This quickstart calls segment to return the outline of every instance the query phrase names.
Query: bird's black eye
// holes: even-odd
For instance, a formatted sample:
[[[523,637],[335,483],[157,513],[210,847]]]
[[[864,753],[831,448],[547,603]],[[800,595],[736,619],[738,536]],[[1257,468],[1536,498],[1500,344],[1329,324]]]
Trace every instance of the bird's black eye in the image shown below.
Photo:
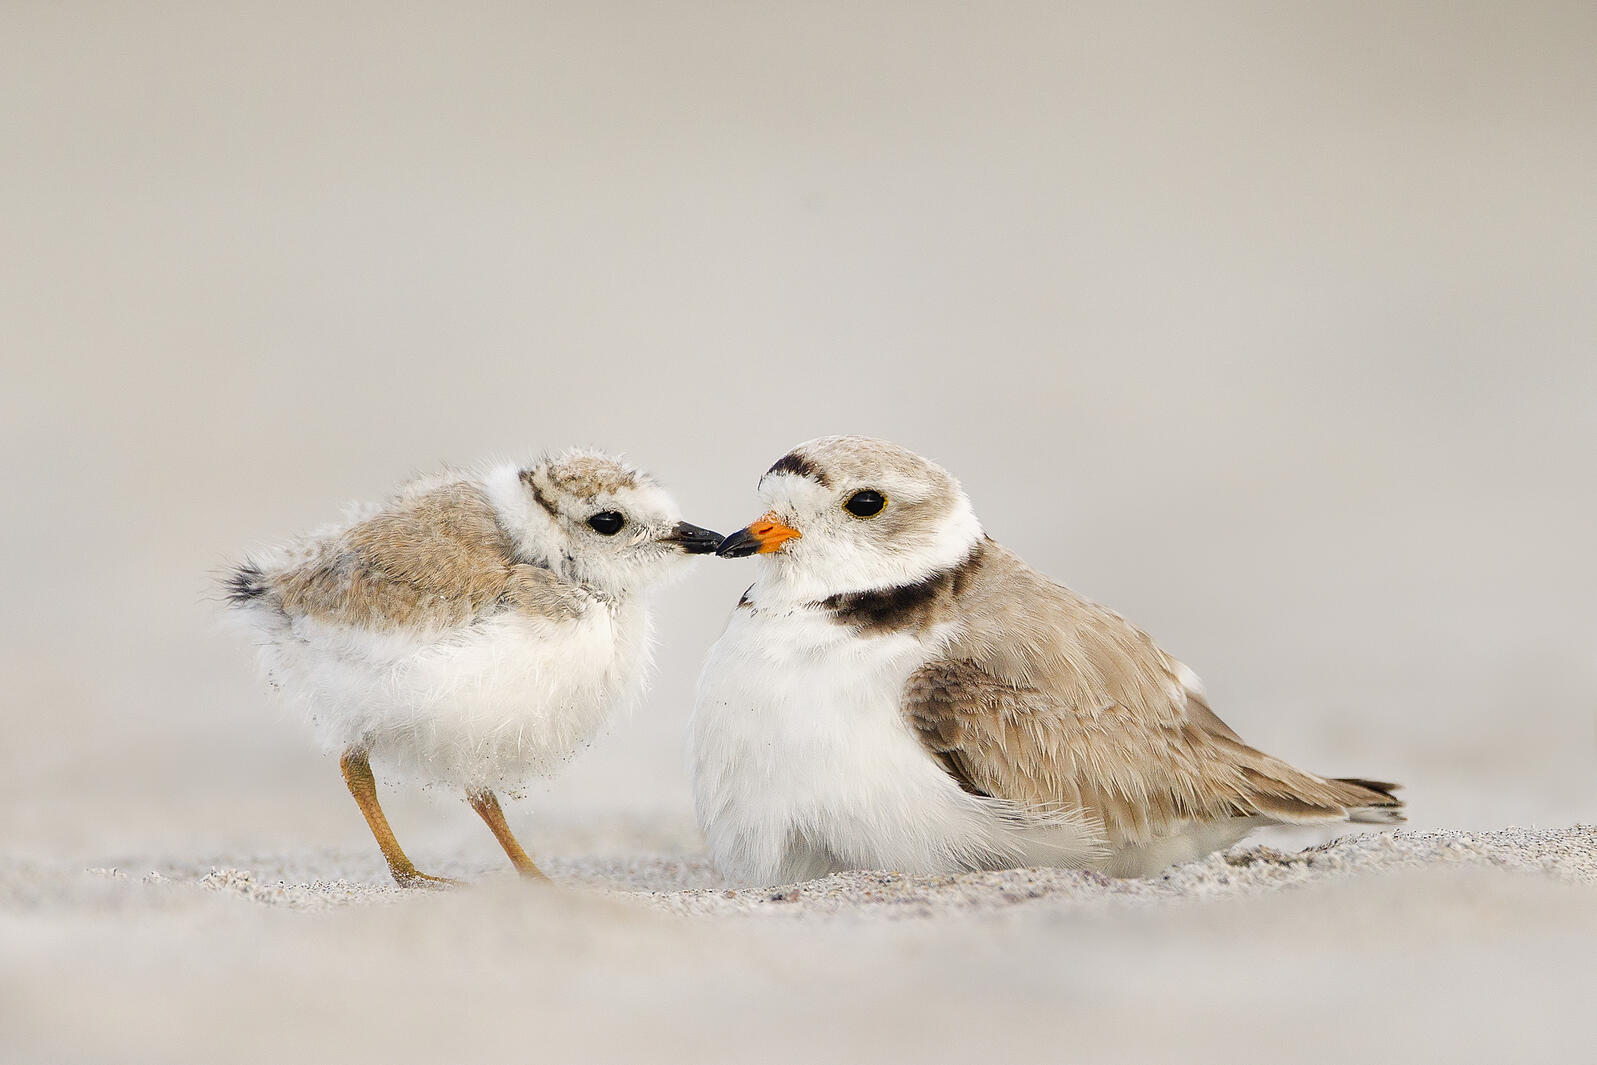
[[[587,524],[602,535],[610,536],[619,532],[625,523],[624,515],[613,511],[607,511],[594,514],[587,520]]]
[[[879,492],[867,489],[854,493],[845,503],[843,508],[856,517],[866,518],[875,516],[883,510],[887,502],[886,498]]]

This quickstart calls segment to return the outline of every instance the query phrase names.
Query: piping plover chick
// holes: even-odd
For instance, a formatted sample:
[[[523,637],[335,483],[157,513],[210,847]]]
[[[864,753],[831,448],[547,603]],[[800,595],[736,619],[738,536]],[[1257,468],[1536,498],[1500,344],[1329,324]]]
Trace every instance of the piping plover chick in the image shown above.
[[[1086,868],[1135,877],[1229,846],[1260,825],[1401,820],[1390,783],[1313,776],[1249,746],[1210,710],[1197,677],[1119,615],[1049,580],[985,535],[960,484],[939,466],[892,443],[861,437],[827,437],[802,444],[776,462],[759,482],[765,517],[723,542],[721,556],[757,555],[760,571],[709,654],[699,683],[690,741],[696,810],[717,864],[732,880],[763,884],[793,882],[851,868],[928,873],[1034,865]]]
[[[601,453],[573,450],[524,467],[505,463],[479,473],[449,472],[404,484],[390,500],[262,559],[238,565],[225,579],[228,600],[243,612],[259,641],[261,665],[274,686],[308,710],[323,744],[340,754],[342,774],[399,885],[446,882],[419,872],[400,847],[379,804],[370,757],[418,779],[460,786],[520,873],[542,877],[506,823],[495,792],[548,773],[596,734],[613,707],[640,694],[649,663],[650,615],[643,594],[682,569],[685,556],[710,553],[721,542],[718,534],[683,521],[671,496],[642,472]]]

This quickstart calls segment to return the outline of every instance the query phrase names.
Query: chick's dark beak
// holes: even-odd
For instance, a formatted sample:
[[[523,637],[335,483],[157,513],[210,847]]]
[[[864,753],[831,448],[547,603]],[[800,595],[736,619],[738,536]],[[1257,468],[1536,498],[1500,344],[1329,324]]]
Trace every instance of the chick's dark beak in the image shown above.
[[[684,552],[690,554],[707,554],[715,551],[722,541],[721,535],[711,530],[684,522],[678,522],[671,534],[663,538],[664,542],[675,544]]]

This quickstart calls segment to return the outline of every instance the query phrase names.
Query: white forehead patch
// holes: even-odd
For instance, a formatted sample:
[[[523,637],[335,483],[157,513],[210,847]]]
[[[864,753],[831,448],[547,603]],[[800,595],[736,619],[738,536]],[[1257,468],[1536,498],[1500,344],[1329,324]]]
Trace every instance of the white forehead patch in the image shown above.
[[[780,472],[766,475],[760,482],[759,497],[773,510],[804,511],[830,500],[834,490],[824,487],[810,478],[792,473]]]

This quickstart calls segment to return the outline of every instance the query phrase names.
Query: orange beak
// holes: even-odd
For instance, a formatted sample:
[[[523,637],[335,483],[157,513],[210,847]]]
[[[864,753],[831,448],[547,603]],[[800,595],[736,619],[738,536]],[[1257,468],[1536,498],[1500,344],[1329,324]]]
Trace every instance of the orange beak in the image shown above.
[[[758,553],[771,553],[777,551],[789,540],[801,538],[800,533],[776,520],[774,514],[768,514],[744,529],[730,535],[722,542],[716,553],[722,557],[743,557]]]

